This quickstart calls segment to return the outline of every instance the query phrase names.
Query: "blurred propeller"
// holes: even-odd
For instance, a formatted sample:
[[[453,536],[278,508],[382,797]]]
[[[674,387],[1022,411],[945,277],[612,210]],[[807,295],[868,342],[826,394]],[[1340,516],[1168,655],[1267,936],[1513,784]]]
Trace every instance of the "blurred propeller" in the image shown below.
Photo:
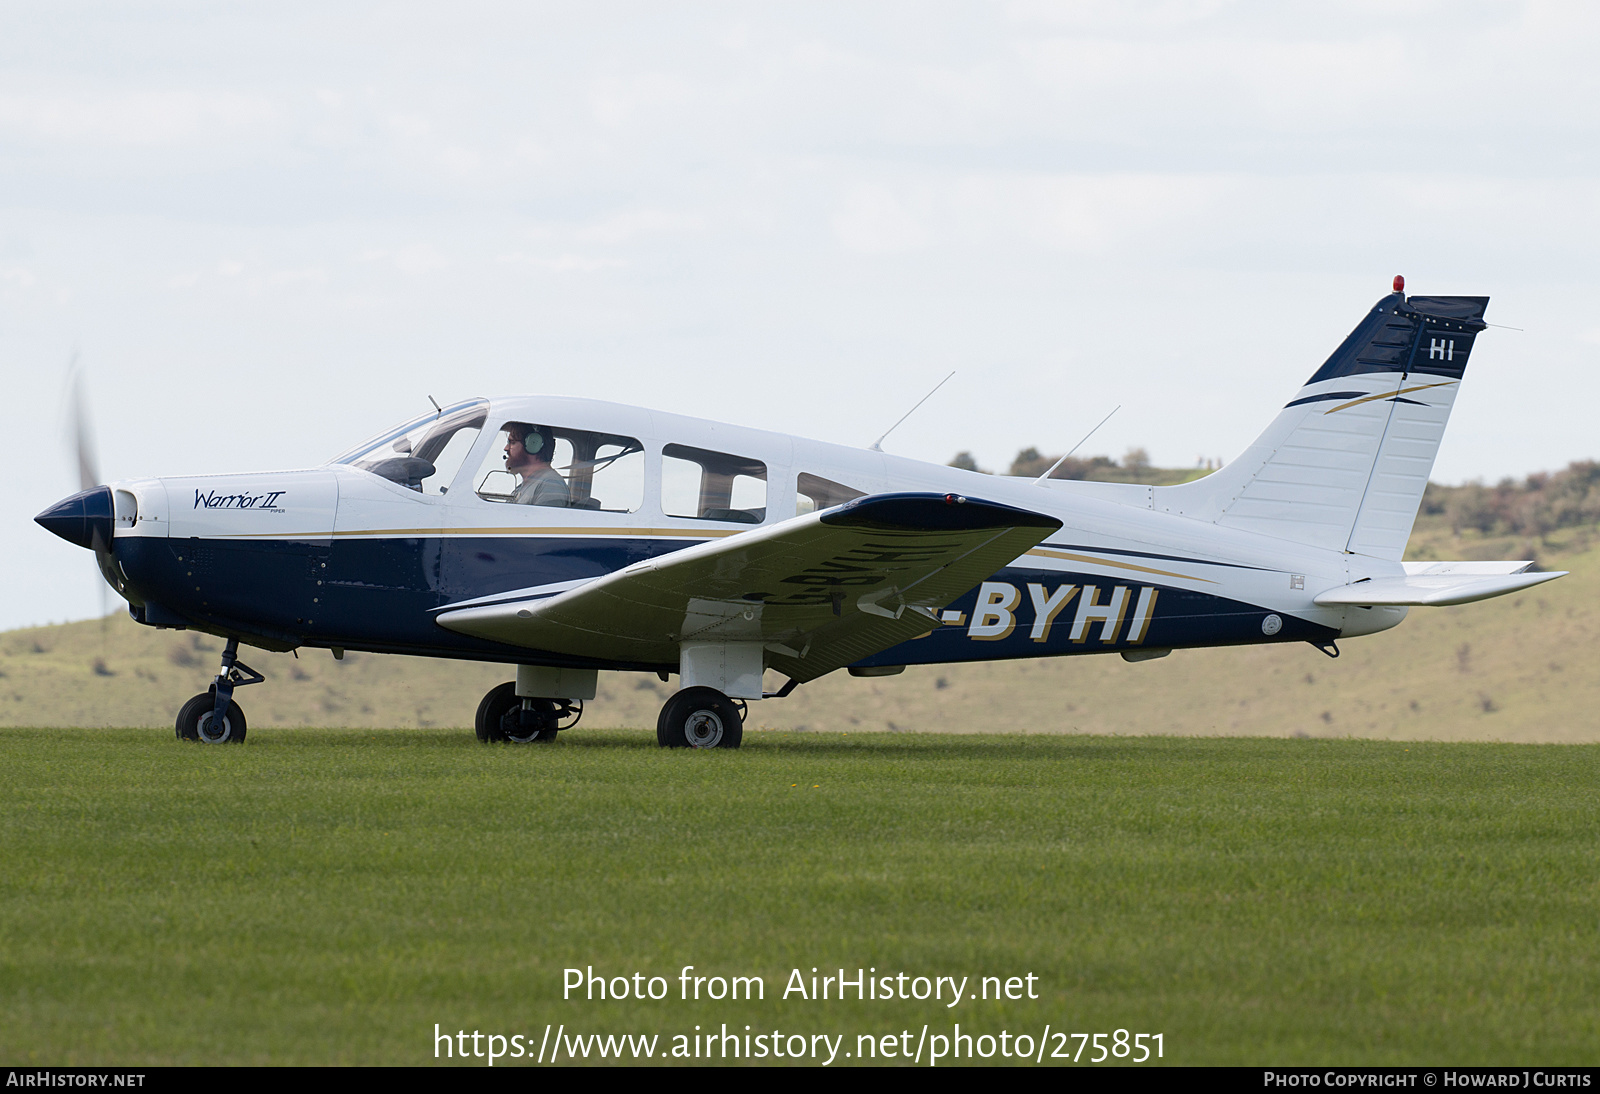
[[[84,374],[80,364],[78,352],[74,350],[68,368],[70,444],[77,463],[80,490],[89,490],[102,484],[99,473],[92,428],[88,416],[87,401],[84,390]]]
[[[85,376],[78,353],[75,349],[68,366],[68,406],[69,446],[77,468],[80,491],[91,491],[102,485],[85,387]],[[109,612],[106,591],[107,586],[121,594],[121,579],[108,539],[102,533],[97,522],[92,525],[90,546],[95,556],[97,567],[105,582],[99,584],[100,618],[104,621]]]

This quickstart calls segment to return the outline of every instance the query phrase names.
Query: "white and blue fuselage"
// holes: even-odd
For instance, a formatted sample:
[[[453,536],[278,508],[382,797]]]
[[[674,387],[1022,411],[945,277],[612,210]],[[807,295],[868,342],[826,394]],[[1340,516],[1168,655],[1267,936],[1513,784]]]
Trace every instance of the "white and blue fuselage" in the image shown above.
[[[990,476],[881,453],[587,399],[523,396],[487,400],[489,420],[543,422],[636,438],[644,444],[643,500],[631,513],[486,501],[472,488],[474,471],[493,458],[497,429],[483,428],[449,487],[429,495],[347,464],[285,472],[133,480],[115,484],[114,552],[140,621],[236,633],[282,647],[304,645],[524,663],[531,652],[455,633],[435,623],[440,609],[510,593],[583,582],[696,543],[748,532],[751,525],[667,514],[662,497],[662,451],[672,445],[730,452],[766,465],[765,525],[796,517],[799,475],[814,475],[870,495],[903,492],[956,493],[1055,516],[1063,527],[973,590],[941,612],[945,625],[928,636],[872,656],[872,664],[906,664],[1260,642],[1327,641],[1395,625],[1404,609],[1319,608],[1315,594],[1359,579],[1402,574],[1401,564],[1311,547],[1152,510],[1152,487]],[[1054,591],[1064,583],[1083,589],[1043,627],[1029,585]],[[599,667],[677,671],[674,664],[611,664]],[[548,649],[548,664],[584,663]]]

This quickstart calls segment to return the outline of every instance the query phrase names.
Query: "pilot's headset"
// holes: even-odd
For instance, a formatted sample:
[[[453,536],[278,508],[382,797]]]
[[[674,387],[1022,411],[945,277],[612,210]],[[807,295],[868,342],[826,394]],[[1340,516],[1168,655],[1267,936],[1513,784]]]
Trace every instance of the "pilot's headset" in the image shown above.
[[[547,427],[511,421],[506,427],[508,433],[514,436],[519,435],[524,451],[548,463],[554,457],[554,436]]]

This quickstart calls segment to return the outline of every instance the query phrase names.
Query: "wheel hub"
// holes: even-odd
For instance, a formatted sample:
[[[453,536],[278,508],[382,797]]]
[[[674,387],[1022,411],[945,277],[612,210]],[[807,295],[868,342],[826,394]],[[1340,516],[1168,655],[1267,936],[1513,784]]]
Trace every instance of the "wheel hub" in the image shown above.
[[[207,712],[200,716],[196,728],[198,739],[205,743],[222,743],[228,740],[231,730],[231,725],[226,716],[222,719],[221,724],[214,729],[215,719],[213,713]]]
[[[527,712],[530,715],[524,725],[524,712],[520,704],[509,709],[501,719],[501,731],[510,743],[525,744],[549,740],[544,734],[553,727],[551,724],[553,720],[546,711],[536,708]]]
[[[506,739],[512,743],[523,744],[538,741],[543,731],[543,727],[535,726],[524,729],[514,712],[503,724]]]
[[[689,716],[685,724],[685,737],[689,746],[697,748],[712,748],[718,746],[723,736],[724,728],[721,718],[712,710],[698,710]]]

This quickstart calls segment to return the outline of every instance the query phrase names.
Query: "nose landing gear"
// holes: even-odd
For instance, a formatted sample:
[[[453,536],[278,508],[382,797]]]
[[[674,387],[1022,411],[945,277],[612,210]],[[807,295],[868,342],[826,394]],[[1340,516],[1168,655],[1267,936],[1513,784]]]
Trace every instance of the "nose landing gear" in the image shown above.
[[[208,691],[189,699],[179,711],[176,721],[176,735],[178,739],[212,744],[244,742],[247,728],[242,709],[231,698],[236,687],[262,682],[266,678],[237,659],[238,639],[229,637],[222,654],[220,671]]]

